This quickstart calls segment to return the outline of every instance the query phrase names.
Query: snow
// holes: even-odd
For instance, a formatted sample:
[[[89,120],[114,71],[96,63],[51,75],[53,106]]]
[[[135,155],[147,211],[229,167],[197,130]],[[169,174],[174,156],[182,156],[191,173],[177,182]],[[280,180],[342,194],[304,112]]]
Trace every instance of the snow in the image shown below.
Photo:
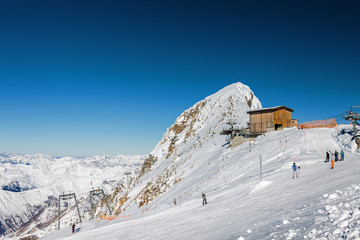
[[[15,192],[0,190],[0,219],[4,225],[5,219],[11,219],[16,217],[15,225],[29,220],[32,214],[47,206],[45,202],[49,200],[49,196],[56,198],[62,193],[76,192],[78,200],[84,196],[88,196],[89,192],[93,187],[97,188],[100,187],[110,192],[113,187],[113,185],[123,181],[124,173],[127,168],[135,172],[140,168],[146,156],[144,155],[126,156],[122,155],[114,156],[97,156],[80,159],[68,157],[60,158],[54,158],[50,156],[40,154],[32,155],[23,155],[2,153],[0,156],[0,186],[7,186],[14,181],[18,182],[21,187],[31,189],[26,191],[19,192]],[[112,183],[106,184],[103,180],[112,180]],[[53,213],[57,209],[53,207]]]
[[[260,190],[269,186],[271,183],[270,181],[262,181],[260,182],[255,186],[251,192],[252,193]]]
[[[221,148],[221,142],[215,145],[211,143],[198,149],[200,155],[217,156],[211,158],[211,164],[217,166],[203,169],[209,177],[205,182],[199,184],[199,177],[195,174],[187,174],[187,189],[193,189],[193,192],[183,196],[181,205],[173,206],[172,199],[183,186],[174,185],[173,189],[149,206],[150,210],[137,216],[135,212],[131,212],[131,218],[104,222],[91,221],[83,223],[81,232],[72,235],[69,227],[50,234],[42,239],[208,239],[342,239],[359,239],[360,221],[360,212],[359,155],[345,149],[346,155],[345,162],[336,162],[334,170],[329,168],[329,163],[324,162],[326,149],[340,149],[346,142],[338,142],[333,133],[337,129],[315,129],[305,130],[289,129],[284,131],[270,133],[257,139],[250,153],[247,143],[232,150]],[[300,177],[293,179],[291,167],[294,157],[301,170]],[[263,181],[259,182],[259,171],[258,158],[260,152],[262,154],[264,174]],[[201,206],[201,191],[206,192],[209,204]],[[203,167],[207,165],[208,158],[198,159],[197,163]],[[213,149],[219,149],[223,154],[216,155]],[[287,147],[283,144],[287,139]],[[227,156],[223,162],[223,155]]]
[[[61,229],[48,234],[49,230],[36,232],[44,239],[211,239],[245,240],[274,239],[360,239],[360,184],[359,180],[360,160],[360,152],[354,148],[350,125],[342,125],[332,129],[314,129],[300,130],[293,128],[267,133],[250,142],[246,142],[234,148],[229,148],[225,136],[220,134],[227,122],[232,119],[236,119],[239,126],[246,127],[248,119],[247,110],[262,108],[261,104],[248,87],[240,83],[236,83],[227,87],[199,102],[182,114],[164,134],[161,140],[150,154],[157,160],[148,172],[141,177],[126,194],[130,199],[121,206],[117,200],[110,203],[113,208],[121,207],[120,217],[112,221],[96,219],[90,221],[87,214],[82,224],[77,224],[82,230],[72,235],[70,223],[76,220],[76,210],[70,210],[62,222]],[[345,150],[345,161],[335,162],[335,169],[330,169],[330,163],[324,162],[326,150],[336,151]],[[300,166],[298,178],[292,179],[292,165],[294,161]],[[202,205],[201,192],[207,193],[208,205]],[[143,199],[149,199],[148,205],[139,206]],[[260,181],[260,157],[262,162],[262,181]],[[58,225],[53,224],[51,230]]]

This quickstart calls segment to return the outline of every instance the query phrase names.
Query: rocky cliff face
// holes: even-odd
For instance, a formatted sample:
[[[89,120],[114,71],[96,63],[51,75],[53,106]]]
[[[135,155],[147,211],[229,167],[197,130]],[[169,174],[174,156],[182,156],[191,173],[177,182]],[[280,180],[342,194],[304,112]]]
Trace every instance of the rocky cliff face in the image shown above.
[[[239,127],[246,128],[249,120],[247,112],[249,110],[262,108],[261,103],[248,86],[238,82],[228,86],[222,89],[216,93],[195,104],[194,106],[187,110],[178,117],[173,125],[169,128],[167,130],[159,144],[155,148],[152,154],[159,157],[162,155],[159,151],[166,152],[167,159],[172,154],[176,146],[180,147],[190,139],[196,137],[203,138],[209,135],[215,134],[219,134],[222,130],[225,124],[230,120],[235,120]]]
[[[213,141],[226,143],[225,136],[220,134],[228,121],[233,120],[240,128],[246,128],[249,120],[247,110],[257,109],[262,107],[261,103],[248,86],[241,83],[235,83],[222,89],[216,93],[195,104],[194,106],[184,112],[177,118],[175,122],[164,134],[161,140],[154,149],[145,163],[135,186],[127,196],[127,201],[116,208],[124,210],[138,208],[143,208],[157,199],[172,188],[176,184],[181,183],[194,169],[193,159],[198,149],[204,147]]]
[[[222,151],[226,151],[226,136],[220,134],[230,120],[235,121],[238,126],[246,128],[249,120],[248,110],[262,108],[261,103],[248,86],[239,83],[235,83],[224,88],[212,95],[198,102],[194,106],[183,112],[167,130],[158,144],[145,160],[139,169],[137,177],[130,179],[129,190],[124,182],[114,189],[107,197],[113,215],[136,215],[143,214],[150,210],[159,211],[176,197],[188,198],[192,193],[197,192],[201,189],[201,184],[212,178],[204,169],[211,167],[210,160],[214,154],[222,154]],[[97,199],[93,211],[96,216],[109,213],[104,200]],[[88,203],[89,199],[84,198],[79,200],[83,220],[91,219]],[[68,225],[78,217],[75,207],[62,216],[62,222],[64,226]],[[43,231],[54,231],[57,227],[57,222],[49,222]],[[194,185],[193,175],[198,177],[197,183]]]

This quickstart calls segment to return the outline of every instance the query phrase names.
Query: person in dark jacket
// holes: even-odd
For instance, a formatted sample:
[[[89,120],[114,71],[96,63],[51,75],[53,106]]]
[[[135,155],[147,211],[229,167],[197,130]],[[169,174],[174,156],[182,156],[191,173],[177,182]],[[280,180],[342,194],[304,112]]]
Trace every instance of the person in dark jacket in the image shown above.
[[[326,161],[324,162],[329,162],[330,156],[329,152],[327,150],[326,155]]]
[[[338,156],[339,154],[336,150],[335,153],[335,161],[338,161],[339,160]]]
[[[74,222],[72,225],[72,233],[75,233],[75,226],[76,226]]]
[[[206,196],[203,192],[202,195],[203,200],[202,205],[208,204],[207,203],[207,201]]]

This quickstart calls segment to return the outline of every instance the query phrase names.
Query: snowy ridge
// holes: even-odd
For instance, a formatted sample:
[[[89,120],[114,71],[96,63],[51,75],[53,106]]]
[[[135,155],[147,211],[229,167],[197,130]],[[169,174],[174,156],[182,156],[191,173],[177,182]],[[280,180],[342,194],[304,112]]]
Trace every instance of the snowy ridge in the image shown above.
[[[71,191],[76,193],[80,199],[81,194],[88,194],[92,187],[101,187],[110,192],[113,187],[109,181],[117,184],[124,181],[124,172],[130,170],[137,173],[146,157],[145,155],[126,156],[122,155],[114,156],[97,156],[80,159],[69,157],[55,158],[51,156],[40,154],[31,155],[27,154],[25,155],[6,153],[0,154],[0,184],[1,188],[0,195],[0,231],[1,235],[11,233],[27,222],[35,215],[47,208],[56,204],[58,195]]]
[[[248,110],[261,108],[261,103],[253,93],[248,86],[241,83],[235,83],[224,88],[212,95],[197,103],[178,117],[173,125],[168,129],[159,143],[150,154],[156,161],[156,165],[152,169],[151,176],[145,176],[141,181],[147,184],[141,184],[130,193],[130,200],[125,209],[136,206],[139,207],[144,207],[165,193],[191,173],[196,170],[191,162],[197,150],[219,138],[223,143],[226,137],[220,134],[228,121],[232,119],[236,119],[238,125],[243,128],[247,127],[249,119],[247,112]],[[208,176],[204,175],[204,182]]]
[[[138,216],[152,208],[152,211],[158,211],[167,206],[167,202],[164,207],[161,200],[168,191],[172,191],[172,187],[176,184],[180,184],[195,168],[192,164],[192,154],[213,140],[220,138],[222,143],[227,136],[219,135],[222,130],[230,119],[236,119],[237,123],[240,127],[246,127],[249,120],[247,110],[261,108],[261,104],[249,87],[240,83],[236,83],[222,89],[216,93],[197,103],[178,117],[173,125],[168,129],[159,143],[154,149],[143,165],[140,171],[140,175],[136,182],[131,181],[131,191],[124,191],[124,185],[108,197],[111,203],[113,214],[121,214],[134,211],[133,216]],[[63,222],[67,224],[76,218],[76,213],[74,208],[73,211],[63,218]],[[94,213],[98,216],[107,212],[105,205],[97,205]],[[193,186],[187,186],[185,181],[185,187],[180,195],[193,190]],[[159,198],[160,207],[155,207],[150,206]],[[90,219],[91,217],[88,212],[84,212],[84,219]],[[89,209],[86,205],[87,200],[84,199],[82,209]],[[201,177],[203,182],[208,178],[207,173]],[[56,225],[54,224],[48,228],[54,230]]]
[[[105,204],[98,199],[95,210],[96,220],[90,220],[88,199],[84,198],[79,201],[83,221],[80,232],[72,235],[69,225],[77,219],[76,209],[72,205],[62,218],[62,229],[57,231],[57,221],[51,222],[44,230],[35,230],[36,235],[49,239],[205,239],[257,240],[262,239],[359,239],[360,220],[358,213],[360,197],[359,190],[360,152],[352,149],[353,143],[348,124],[332,129],[316,129],[300,130],[293,128],[264,134],[252,142],[247,142],[233,149],[228,148],[226,136],[220,134],[226,122],[235,118],[239,127],[246,127],[248,120],[247,110],[261,108],[261,104],[248,87],[240,83],[236,83],[227,87],[199,102],[179,116],[144,162],[137,178],[132,180],[128,190],[123,184],[109,193],[108,198],[113,215],[119,215],[119,218],[110,222],[99,220],[99,215],[107,212]],[[336,151],[345,150],[345,161],[335,163],[335,169],[330,169],[329,163],[324,163],[326,150]],[[291,166],[294,161],[301,167],[298,178],[293,179]],[[201,206],[201,192],[206,192],[209,204]],[[259,170],[260,158],[262,163],[262,174]]]
[[[159,144],[153,150],[152,154],[160,157],[162,153],[158,151],[166,151],[167,146],[171,144],[170,140],[176,137],[180,143],[192,138],[197,135],[202,138],[210,134],[219,134],[223,128],[226,122],[232,119],[236,119],[238,126],[245,129],[249,120],[247,111],[250,110],[262,108],[261,103],[248,86],[238,82],[224,88],[212,95],[197,103],[178,117],[173,125],[169,128],[167,130]],[[172,153],[171,149],[167,153]]]
[[[225,136],[220,134],[225,122],[235,117],[239,126],[246,126],[248,119],[247,110],[261,108],[260,102],[254,96],[252,104],[248,101],[253,94],[240,84],[234,84],[199,102],[184,112],[167,131],[148,159],[147,169],[134,184],[128,193],[118,193],[128,200],[113,202],[115,209],[120,209],[119,215],[131,215],[130,220],[115,220],[107,228],[96,229],[100,226],[95,222],[83,223],[83,232],[73,236],[69,235],[69,230],[65,229],[50,235],[44,239],[107,239],[112,238],[145,239],[295,239],[303,238],[314,239],[328,236],[341,237],[342,233],[330,233],[334,226],[329,231],[321,230],[316,232],[311,228],[316,220],[309,212],[315,213],[332,203],[320,201],[324,196],[356,184],[358,180],[356,174],[360,169],[359,165],[352,165],[360,157],[345,148],[347,144],[351,144],[350,135],[339,136],[338,129],[320,129],[300,130],[292,128],[259,136],[253,143],[247,142],[233,149],[227,147]],[[343,147],[346,153],[346,161],[336,164],[336,171],[331,171],[328,164],[323,162],[326,150],[339,150]],[[292,180],[291,165],[294,160],[301,166],[300,178]],[[354,226],[344,234],[354,237],[360,224],[355,219]],[[209,205],[201,207],[201,192],[205,192],[208,196]],[[262,174],[263,182],[260,182],[259,164],[260,156],[262,161]],[[354,199],[359,199],[354,190]],[[349,126],[339,126],[345,129]]]
[[[53,233],[43,239],[121,239],[232,239],[238,240],[279,239],[358,239],[360,230],[360,197],[359,186],[360,156],[358,152],[354,154],[345,148],[348,138],[338,142],[338,129],[350,129],[350,126],[340,126],[334,129],[316,129],[300,130],[293,128],[266,134],[257,138],[253,144],[243,144],[231,150],[221,145],[225,141],[219,137],[196,149],[190,168],[180,181],[146,206],[139,209],[130,207],[121,214],[133,216],[126,220],[115,220],[111,223],[91,221],[82,224],[82,231],[72,236],[68,227]],[[335,163],[335,168],[330,170],[330,163],[324,163],[326,150],[339,150],[344,147],[345,161]],[[298,178],[293,179],[291,167],[294,160],[301,169]],[[263,161],[263,182],[259,182],[259,160],[260,154]],[[206,192],[209,204],[201,207],[201,192]],[[158,171],[155,163],[153,171],[148,173],[148,179]],[[178,167],[177,171],[186,170],[186,164]],[[175,196],[177,205],[172,202]],[[181,161],[183,155],[177,158]]]

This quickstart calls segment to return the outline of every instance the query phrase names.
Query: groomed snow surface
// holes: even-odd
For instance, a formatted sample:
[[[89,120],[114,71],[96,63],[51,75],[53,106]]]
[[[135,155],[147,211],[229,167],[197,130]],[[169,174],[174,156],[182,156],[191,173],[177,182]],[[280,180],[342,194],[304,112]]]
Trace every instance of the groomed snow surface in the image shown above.
[[[78,224],[81,230],[73,235],[70,226],[64,226],[59,230],[46,236],[42,239],[161,239],[223,239],[244,240],[289,239],[360,239],[360,158],[359,150],[355,150],[351,143],[350,126],[340,126],[333,129],[318,129],[300,130],[293,128],[260,136],[252,143],[247,142],[233,149],[224,144],[224,138],[216,138],[201,147],[192,158],[199,158],[193,160],[192,171],[158,199],[141,209],[131,208],[121,214],[129,217],[108,221],[96,219]],[[326,150],[339,151],[345,150],[345,161],[335,162],[335,169],[330,169],[330,163],[324,162]],[[293,178],[291,166],[294,161],[300,168],[298,178]],[[203,206],[201,192],[207,193],[208,204]],[[206,174],[208,179],[199,181],[200,174]],[[260,181],[260,157],[262,162],[262,181]],[[177,206],[172,202],[175,197],[177,201]]]

